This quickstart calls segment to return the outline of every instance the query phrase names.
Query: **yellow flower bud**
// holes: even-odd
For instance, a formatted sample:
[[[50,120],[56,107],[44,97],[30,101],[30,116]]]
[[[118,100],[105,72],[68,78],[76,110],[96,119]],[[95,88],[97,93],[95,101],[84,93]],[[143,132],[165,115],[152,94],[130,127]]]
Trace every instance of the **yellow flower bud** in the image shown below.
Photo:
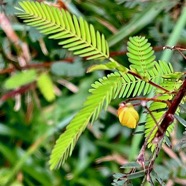
[[[139,115],[137,111],[135,109],[131,103],[126,103],[128,104],[121,103],[117,112],[121,125],[125,126],[129,128],[136,128],[137,124],[139,120]]]

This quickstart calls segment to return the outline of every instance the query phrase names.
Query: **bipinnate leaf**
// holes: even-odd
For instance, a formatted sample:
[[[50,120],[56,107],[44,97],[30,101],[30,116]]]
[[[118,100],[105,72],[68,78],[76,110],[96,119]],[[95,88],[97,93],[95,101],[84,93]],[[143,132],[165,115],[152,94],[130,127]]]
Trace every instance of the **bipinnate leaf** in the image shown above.
[[[134,96],[139,95],[145,90],[146,93],[153,87],[148,85],[148,90],[146,90],[147,83],[144,83],[141,79],[137,79],[133,76],[129,74],[115,72],[110,74],[106,77],[101,78],[93,84],[91,89],[89,90],[91,94],[84,103],[83,107],[72,120],[67,127],[65,132],[58,138],[52,152],[50,159],[50,169],[54,169],[58,167],[65,162],[67,158],[71,155],[75,145],[78,139],[87,126],[90,121],[92,122],[97,119],[102,108],[107,109],[108,106],[112,99],[119,97],[124,97],[126,98],[134,94]],[[138,89],[134,92],[136,85],[138,85]]]

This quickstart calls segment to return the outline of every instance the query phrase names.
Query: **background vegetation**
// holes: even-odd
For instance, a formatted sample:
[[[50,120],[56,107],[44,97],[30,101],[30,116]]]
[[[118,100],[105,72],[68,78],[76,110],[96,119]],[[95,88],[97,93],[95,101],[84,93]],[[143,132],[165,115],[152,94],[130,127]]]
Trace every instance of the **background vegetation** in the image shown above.
[[[134,131],[120,125],[116,116],[116,110],[121,99],[114,100],[110,106],[107,112],[103,111],[98,121],[88,127],[80,138],[72,155],[60,169],[55,171],[50,171],[48,163],[50,153],[57,139],[74,115],[81,107],[83,102],[88,94],[88,90],[93,81],[109,73],[108,71],[98,71],[87,75],[86,68],[99,61],[86,61],[82,58],[78,58],[59,46],[55,40],[50,40],[31,27],[26,26],[22,21],[16,17],[14,8],[20,0],[5,0],[0,2],[0,79],[1,83],[0,92],[0,175],[0,185],[41,185],[90,186],[101,186],[110,185],[113,181],[113,173],[123,172],[121,165],[135,160],[143,141],[143,134],[134,135]],[[106,36],[110,46],[111,56],[127,67],[128,63],[126,56],[126,46],[129,36],[140,35],[147,37],[154,48],[159,59],[170,60],[177,71],[183,71],[186,62],[180,54],[172,51],[162,51],[162,47],[166,45],[179,45],[186,49],[186,5],[184,0],[159,0],[149,1],[105,0],[101,1],[97,0],[75,0],[64,2],[59,0],[43,2],[59,8],[65,8],[77,16],[81,16]],[[177,125],[171,137],[173,150],[164,146],[156,162],[155,169],[167,185],[186,185],[186,170],[185,166],[186,160],[184,149],[179,150],[180,143],[184,129],[181,125]],[[18,73],[28,69],[34,69],[45,77],[38,76],[31,70],[27,72],[27,78],[23,77]],[[32,78],[43,78],[46,86],[30,83]],[[135,179],[132,184],[137,185],[141,184],[141,179]],[[17,78],[11,79],[11,77],[17,73]],[[50,94],[44,94],[49,90]],[[47,91],[43,90],[44,86]],[[139,121],[143,122],[144,118]],[[114,184],[118,185],[123,183]]]

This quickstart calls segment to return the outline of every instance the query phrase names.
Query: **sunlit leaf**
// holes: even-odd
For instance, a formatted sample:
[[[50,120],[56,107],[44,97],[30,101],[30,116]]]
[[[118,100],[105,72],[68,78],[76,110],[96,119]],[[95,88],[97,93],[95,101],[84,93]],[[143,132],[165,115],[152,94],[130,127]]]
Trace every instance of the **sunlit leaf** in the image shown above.
[[[10,77],[5,81],[4,86],[7,89],[14,89],[19,87],[30,83],[36,80],[37,76],[36,71],[34,70],[24,70],[26,71],[18,72]]]

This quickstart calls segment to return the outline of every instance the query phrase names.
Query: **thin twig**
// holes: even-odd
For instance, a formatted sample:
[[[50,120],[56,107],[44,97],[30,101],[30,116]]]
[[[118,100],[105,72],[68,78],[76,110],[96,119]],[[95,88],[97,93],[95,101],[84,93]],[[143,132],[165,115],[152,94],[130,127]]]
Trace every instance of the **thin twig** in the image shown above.
[[[35,88],[36,85],[35,82],[33,83],[31,83],[27,85],[23,86],[22,87],[15,90],[9,91],[11,92],[6,93],[1,97],[0,98],[0,102],[6,101],[8,99],[14,97],[18,94],[21,94],[31,89]]]
[[[186,48],[184,48],[177,46],[165,46],[164,45],[163,50],[167,49],[174,50],[178,51],[183,58],[186,59],[186,56],[180,51],[186,51]]]

